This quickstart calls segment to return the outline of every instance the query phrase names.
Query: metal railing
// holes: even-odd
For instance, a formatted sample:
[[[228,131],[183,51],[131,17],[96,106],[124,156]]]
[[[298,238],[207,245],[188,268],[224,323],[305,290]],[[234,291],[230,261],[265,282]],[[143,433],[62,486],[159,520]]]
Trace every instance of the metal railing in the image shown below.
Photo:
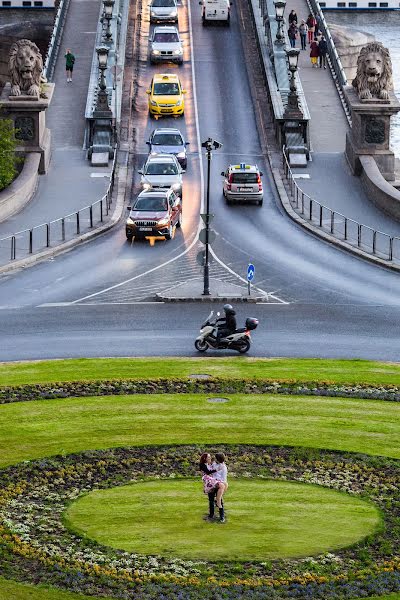
[[[52,79],[59,48],[61,41],[65,17],[70,0],[60,0],[60,2],[55,19],[51,38],[47,49],[45,63],[44,62],[43,74],[49,82]]]
[[[100,200],[67,215],[15,233],[0,239],[0,262],[4,264],[42,251],[47,248],[54,247],[85,233],[91,230],[105,221],[111,210],[113,190],[114,189],[117,152],[115,152],[109,184],[106,192]]]
[[[283,168],[290,194],[289,199],[292,207],[302,218],[323,231],[327,232],[336,238],[366,253],[391,263],[400,263],[400,238],[375,230],[321,204],[312,198],[299,188],[295,180],[286,156],[285,149],[283,149]]]

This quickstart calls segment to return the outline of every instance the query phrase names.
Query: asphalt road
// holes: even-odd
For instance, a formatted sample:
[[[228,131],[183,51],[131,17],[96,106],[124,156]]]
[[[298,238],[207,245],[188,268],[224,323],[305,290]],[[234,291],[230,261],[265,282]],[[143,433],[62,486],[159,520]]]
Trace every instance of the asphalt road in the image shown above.
[[[145,141],[153,127],[172,126],[180,127],[190,142],[189,166],[184,185],[184,228],[169,242],[127,244],[123,223],[108,234],[70,252],[28,269],[0,278],[0,361],[58,357],[103,356],[196,355],[193,344],[199,325],[210,309],[208,304],[155,304],[150,301],[156,292],[201,274],[195,258],[200,247],[195,240],[202,194],[204,160],[199,151],[199,142],[211,135],[225,145],[213,155],[211,210],[215,215],[213,226],[217,233],[213,248],[221,262],[244,277],[249,261],[256,265],[256,285],[277,297],[281,302],[237,307],[239,324],[247,316],[259,317],[260,326],[253,336],[252,356],[356,357],[397,361],[400,356],[400,279],[398,275],[347,254],[315,238],[290,221],[281,211],[271,181],[268,165],[263,155],[253,110],[237,15],[234,7],[231,27],[201,27],[198,3],[192,2],[193,51],[194,63],[190,62],[190,29],[186,5],[180,8],[180,30],[185,42],[185,64],[181,67],[150,67],[146,58],[146,30],[142,34],[143,49],[139,81],[139,95],[136,113],[137,169],[146,155]],[[220,172],[231,162],[257,162],[264,173],[264,206],[227,206],[222,198]],[[152,121],[148,118],[146,90],[153,72],[178,72],[187,90],[185,119]],[[218,264],[218,277],[232,279],[232,274]],[[133,189],[134,194],[139,177],[134,177]]]

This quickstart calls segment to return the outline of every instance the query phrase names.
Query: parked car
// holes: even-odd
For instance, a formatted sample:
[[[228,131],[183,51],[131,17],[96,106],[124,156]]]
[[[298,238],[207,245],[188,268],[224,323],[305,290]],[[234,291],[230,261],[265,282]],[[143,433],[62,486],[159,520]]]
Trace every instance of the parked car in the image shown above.
[[[249,165],[242,163],[238,165],[231,165],[224,171],[220,174],[224,177],[223,190],[224,196],[228,204],[235,201],[255,202],[262,206],[263,202],[263,188],[261,178],[263,174],[259,169],[257,165]]]
[[[179,64],[183,64],[183,47],[178,30],[175,26],[158,26],[154,28],[150,38],[150,62],[153,64],[159,62],[175,62]]]
[[[186,142],[183,136],[179,130],[175,128],[158,128],[152,132],[149,139],[146,143],[149,147],[149,152],[151,155],[160,154],[171,154],[175,155],[182,168],[186,170],[187,166],[187,147],[190,142]]]
[[[130,212],[126,224],[126,236],[129,241],[134,237],[161,236],[169,240],[173,237],[174,226],[180,227],[182,222],[182,206],[180,197],[176,195],[172,188],[168,190],[156,190],[142,191],[137,197],[134,203],[127,208]]]
[[[155,74],[152,80],[149,89],[145,91],[149,96],[149,113],[157,118],[162,115],[181,116],[184,114],[184,95],[187,91],[183,89],[178,76],[174,74]]]
[[[177,0],[152,0],[150,4],[150,23],[165,22],[171,22],[178,23],[178,13]]]
[[[182,198],[182,175],[185,171],[181,167],[175,155],[171,154],[149,155],[142,169],[138,171],[141,176],[141,184],[144,189],[150,189],[155,190],[164,188],[165,189],[171,188]]]

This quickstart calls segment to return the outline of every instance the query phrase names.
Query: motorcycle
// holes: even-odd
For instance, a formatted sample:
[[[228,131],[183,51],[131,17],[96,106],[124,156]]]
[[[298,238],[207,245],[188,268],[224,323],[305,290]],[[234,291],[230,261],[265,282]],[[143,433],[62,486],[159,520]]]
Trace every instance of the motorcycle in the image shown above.
[[[258,324],[258,320],[254,318],[246,318],[245,327],[236,329],[234,332],[222,338],[218,339],[217,334],[218,333],[217,320],[220,315],[219,311],[213,319],[214,311],[211,311],[205,322],[201,325],[200,334],[195,341],[195,348],[200,352],[206,352],[208,348],[215,349],[232,349],[244,354],[250,349],[251,341],[250,331],[256,329]]]

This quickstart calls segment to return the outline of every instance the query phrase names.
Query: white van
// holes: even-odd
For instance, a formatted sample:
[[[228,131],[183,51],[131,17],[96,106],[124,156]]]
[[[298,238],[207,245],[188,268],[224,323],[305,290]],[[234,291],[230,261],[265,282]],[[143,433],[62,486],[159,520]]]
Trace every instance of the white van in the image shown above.
[[[213,21],[218,21],[225,22],[226,25],[229,25],[230,21],[230,11],[231,7],[230,0],[202,0],[198,3],[202,6],[202,22],[204,26]]]

